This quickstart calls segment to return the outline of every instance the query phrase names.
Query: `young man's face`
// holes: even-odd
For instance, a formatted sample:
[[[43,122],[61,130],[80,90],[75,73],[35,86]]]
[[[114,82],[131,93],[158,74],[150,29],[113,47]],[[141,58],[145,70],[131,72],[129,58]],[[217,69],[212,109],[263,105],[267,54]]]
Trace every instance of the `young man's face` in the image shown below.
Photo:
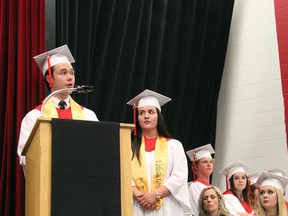
[[[53,66],[53,73],[52,82],[53,86],[52,87],[51,92],[53,92],[60,89],[69,88],[73,88],[75,83],[75,79],[74,70],[71,64],[69,63],[60,63]],[[48,82],[49,84],[49,74],[48,76],[47,74],[46,79]],[[66,92],[66,94],[70,94],[72,92]]]
[[[203,176],[207,177],[211,175],[213,171],[214,165],[214,160],[212,158],[206,157],[205,158],[201,158],[196,164],[197,165],[198,175],[201,174]]]

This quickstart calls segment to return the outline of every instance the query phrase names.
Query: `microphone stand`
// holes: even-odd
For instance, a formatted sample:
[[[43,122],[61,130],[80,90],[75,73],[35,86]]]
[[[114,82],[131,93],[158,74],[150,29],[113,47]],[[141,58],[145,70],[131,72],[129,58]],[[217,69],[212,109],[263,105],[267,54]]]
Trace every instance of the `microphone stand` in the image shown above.
[[[41,109],[40,113],[40,117],[43,117],[44,113],[44,107],[47,101],[54,95],[58,93],[66,92],[70,91],[73,92],[75,91],[79,93],[85,93],[92,92],[94,91],[94,87],[92,86],[88,86],[84,85],[82,86],[77,86],[73,88],[66,88],[57,90],[51,93],[43,100]]]

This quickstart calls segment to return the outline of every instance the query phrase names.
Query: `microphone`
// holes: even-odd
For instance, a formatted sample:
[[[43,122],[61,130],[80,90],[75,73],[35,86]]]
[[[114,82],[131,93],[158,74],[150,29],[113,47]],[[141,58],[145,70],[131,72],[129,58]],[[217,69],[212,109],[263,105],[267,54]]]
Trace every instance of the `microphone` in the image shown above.
[[[58,93],[65,92],[74,92],[74,91],[78,93],[89,93],[94,91],[94,87],[92,86],[83,85],[81,86],[77,85],[76,87],[72,88],[66,88],[57,90],[51,93],[43,100],[41,109],[40,113],[40,117],[43,117],[44,113],[44,107],[47,101],[54,95]]]
[[[76,91],[79,93],[89,93],[94,91],[94,87],[92,86],[83,85],[81,86],[76,86]]]

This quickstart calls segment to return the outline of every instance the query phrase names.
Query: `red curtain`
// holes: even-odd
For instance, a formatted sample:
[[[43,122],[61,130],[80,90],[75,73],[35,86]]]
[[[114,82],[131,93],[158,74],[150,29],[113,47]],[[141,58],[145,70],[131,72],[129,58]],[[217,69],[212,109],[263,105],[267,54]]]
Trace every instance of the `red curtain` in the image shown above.
[[[44,51],[45,51],[45,0],[0,0],[0,101],[1,105],[0,114],[0,196],[0,215],[6,216],[17,215],[24,215],[25,209],[25,189],[24,191],[25,181],[22,169],[19,164],[17,153],[17,145],[21,121],[26,113],[40,103],[45,96],[45,85],[43,77],[32,57]]]

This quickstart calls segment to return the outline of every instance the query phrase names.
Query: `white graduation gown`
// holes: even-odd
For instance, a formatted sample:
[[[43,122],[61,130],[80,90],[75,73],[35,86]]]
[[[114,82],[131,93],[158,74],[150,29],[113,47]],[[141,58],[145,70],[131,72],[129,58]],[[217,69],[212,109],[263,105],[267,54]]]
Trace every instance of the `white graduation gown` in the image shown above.
[[[204,183],[204,181],[197,180],[193,182],[192,181],[189,187],[190,202],[191,206],[192,215],[197,216],[199,215],[198,206],[199,198],[202,191],[202,190],[208,186],[210,186],[210,184],[206,183]]]
[[[246,212],[244,208],[238,199],[234,195],[230,194],[226,194],[225,196],[224,194],[225,203],[226,207],[230,213],[231,215],[236,216],[237,216],[237,212],[241,212],[245,213]]]
[[[227,208],[231,215],[236,216],[237,216],[237,212],[248,213],[252,214],[254,213],[251,206],[250,213],[249,210],[246,210],[237,197],[234,194],[233,195],[229,189],[228,191],[224,192],[223,196],[224,196],[226,208]],[[246,202],[243,204],[247,206],[247,208],[250,208],[248,204]]]
[[[191,210],[189,200],[188,183],[187,185],[188,174],[188,170],[186,156],[182,144],[178,140],[172,139],[167,142],[168,146],[168,162],[165,180],[163,184],[171,193],[170,195],[164,198],[164,202],[158,210],[149,210],[142,208],[136,199],[133,200],[133,216],[172,216],[191,215]],[[154,158],[154,151],[150,152],[146,152],[147,173],[148,179],[149,190],[151,190],[151,182],[152,170]]]
[[[19,138],[17,152],[19,157],[20,163],[20,165],[25,166],[26,163],[25,156],[21,156],[21,153],[26,142],[33,128],[36,121],[37,121],[38,117],[40,117],[41,113],[38,109],[34,109],[29,112],[26,115],[23,119],[21,123],[20,133]],[[85,120],[98,121],[99,121],[96,115],[93,111],[83,107],[83,111],[85,119]],[[60,100],[54,97],[51,97],[53,103],[55,107],[57,107]],[[67,108],[70,106],[69,102],[69,98],[68,101],[65,100],[68,106]]]

